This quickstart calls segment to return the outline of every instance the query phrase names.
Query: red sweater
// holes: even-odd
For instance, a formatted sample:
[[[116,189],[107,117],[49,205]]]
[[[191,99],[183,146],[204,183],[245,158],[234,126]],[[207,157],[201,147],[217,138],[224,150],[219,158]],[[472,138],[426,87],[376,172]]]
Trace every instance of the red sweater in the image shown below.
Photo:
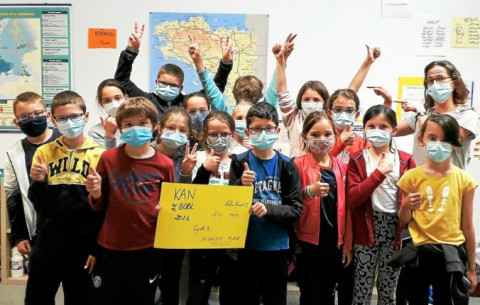
[[[299,170],[301,180],[302,188],[303,208],[301,218],[295,224],[295,232],[299,240],[313,244],[318,245],[320,232],[320,197],[310,198],[304,194],[305,188],[317,180],[320,168],[310,153],[303,156],[295,158],[295,162]],[[346,165],[341,161],[332,157],[333,169],[337,186],[337,212],[338,234],[338,245],[343,245],[346,250],[352,249],[352,233],[350,213],[345,206],[345,185]]]
[[[375,244],[373,222],[373,205],[371,200],[371,196],[376,188],[382,183],[386,176],[381,173],[377,168],[367,177],[366,163],[362,151],[352,153],[347,170],[347,206],[351,212],[353,228],[353,242],[356,244],[372,246]],[[416,166],[412,155],[399,150],[398,151],[400,162],[400,177],[407,171]],[[402,228],[399,226],[397,233],[397,238],[394,246],[399,247],[399,239]],[[400,208],[402,197],[402,192],[399,191],[398,202]]]
[[[340,158],[342,160],[347,160],[347,161],[343,161],[347,163],[349,159],[344,157],[350,155],[354,152],[370,147],[370,142],[366,141],[362,136],[356,135],[351,146],[345,146],[341,140],[340,137],[336,137],[334,145],[330,151],[330,153],[332,156]]]
[[[108,150],[103,153],[98,164],[97,171],[102,178],[102,196],[96,200],[89,196],[89,203],[93,210],[98,211],[106,210],[105,218],[97,240],[98,244],[103,247],[114,250],[135,250],[153,247],[158,213],[155,207],[159,204],[159,200],[162,182],[174,182],[174,170],[173,161],[158,151],[150,158],[142,159],[134,159],[125,154],[125,145]]]

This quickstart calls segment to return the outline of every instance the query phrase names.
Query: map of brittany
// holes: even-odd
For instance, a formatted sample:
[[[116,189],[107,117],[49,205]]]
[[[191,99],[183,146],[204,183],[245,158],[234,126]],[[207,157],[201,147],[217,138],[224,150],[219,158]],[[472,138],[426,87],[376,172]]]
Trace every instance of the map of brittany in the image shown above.
[[[155,86],[154,82],[160,67],[167,63],[172,63],[181,67],[185,73],[184,92],[189,93],[202,89],[194,64],[188,52],[189,35],[199,44],[205,67],[213,76],[217,70],[222,54],[220,39],[228,37],[234,49],[233,69],[230,74],[225,92],[228,98],[228,104],[233,105],[234,101],[232,93],[233,82],[240,76],[253,74],[265,82],[266,76],[266,61],[268,34],[268,15],[222,14],[196,14],[174,13],[151,13],[150,17],[151,43],[151,68],[150,75],[152,92]]]

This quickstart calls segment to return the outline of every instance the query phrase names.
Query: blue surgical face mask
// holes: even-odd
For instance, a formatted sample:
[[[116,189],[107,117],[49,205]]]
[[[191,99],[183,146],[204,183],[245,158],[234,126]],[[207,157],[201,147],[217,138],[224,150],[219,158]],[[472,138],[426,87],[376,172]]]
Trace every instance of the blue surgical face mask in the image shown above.
[[[192,123],[192,127],[195,131],[200,132],[203,128],[203,123],[205,119],[208,114],[208,112],[203,112],[205,113],[198,113],[194,115],[190,115]]]
[[[152,131],[151,127],[139,126],[131,126],[133,127],[126,128],[122,130],[122,134],[120,138],[121,140],[130,145],[135,147],[139,147],[149,143],[152,138]]]
[[[426,144],[426,149],[427,155],[432,161],[437,162],[441,162],[445,160],[451,156],[452,152],[452,146],[450,143],[437,141],[427,141]]]
[[[188,140],[187,136],[177,131],[170,131],[166,130],[168,131],[163,132],[161,136],[161,141],[168,147],[172,149],[175,149],[182,146],[187,144]]]
[[[252,146],[253,146],[260,150],[266,150],[272,147],[274,143],[278,140],[278,136],[277,133],[269,134],[268,134],[264,131],[263,130],[261,134],[252,134],[250,137],[251,142]]]
[[[84,120],[82,119],[78,121],[74,121],[70,119],[68,119],[64,122],[58,122],[57,125],[58,131],[65,137],[71,139],[73,139],[77,137],[81,134],[82,134],[84,127]]]
[[[163,87],[157,86],[155,90],[156,93],[164,100],[168,102],[170,102],[176,99],[179,95],[179,90],[170,89],[172,88],[169,86]]]
[[[377,147],[381,147],[386,145],[390,142],[391,138],[391,130],[370,129],[369,129],[367,130],[366,131],[366,138],[373,146]]]
[[[435,102],[440,103],[444,103],[452,93],[453,89],[450,85],[450,82],[440,83],[435,82],[434,84],[427,89],[427,94],[432,97]]]
[[[354,124],[355,118],[355,113],[350,115],[345,112],[343,112],[339,114],[335,113],[333,113],[333,118],[334,124],[335,126],[343,129],[348,126],[352,126]]]
[[[241,137],[245,137],[246,136],[245,132],[246,126],[246,121],[244,120],[235,120],[235,131],[237,135]]]
[[[301,102],[302,110],[304,110],[305,111],[307,115],[315,111],[322,111],[323,109],[323,102]]]

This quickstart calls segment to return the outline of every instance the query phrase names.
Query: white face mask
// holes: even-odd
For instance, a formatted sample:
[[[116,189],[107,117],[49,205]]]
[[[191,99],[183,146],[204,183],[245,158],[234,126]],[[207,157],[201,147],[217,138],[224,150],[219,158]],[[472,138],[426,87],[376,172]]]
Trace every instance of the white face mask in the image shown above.
[[[117,112],[119,108],[124,102],[124,100],[120,100],[118,101],[114,101],[103,106],[104,110],[109,116],[114,117],[115,117]]]
[[[304,110],[307,114],[307,115],[313,112],[318,111],[323,111],[323,102],[301,102],[302,110]]]

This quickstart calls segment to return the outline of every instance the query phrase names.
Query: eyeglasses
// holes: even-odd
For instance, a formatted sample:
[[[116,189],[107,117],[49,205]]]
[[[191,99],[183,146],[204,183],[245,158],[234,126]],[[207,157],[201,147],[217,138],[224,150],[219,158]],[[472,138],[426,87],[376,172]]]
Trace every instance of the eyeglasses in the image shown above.
[[[207,133],[207,137],[212,140],[216,140],[219,136],[223,139],[228,139],[233,134],[228,132],[223,132],[219,133],[211,132],[212,133]]]
[[[32,117],[39,117],[44,115],[46,111],[44,110],[38,110],[28,113],[24,113],[16,116],[16,118],[18,121],[22,121],[27,120]]]
[[[69,120],[76,122],[81,121],[84,115],[84,114],[75,113],[67,116],[58,116],[54,117],[55,121],[58,123],[63,123]]]
[[[337,114],[342,114],[340,113],[344,112],[350,115],[354,114],[357,110],[357,109],[353,107],[343,108],[339,106],[336,106],[332,108],[332,112],[336,113]]]
[[[188,110],[188,113],[191,117],[197,115],[198,113],[203,114],[208,114],[208,109],[202,108],[198,110],[192,108]]]
[[[440,83],[446,83],[447,81],[447,79],[451,79],[453,78],[442,75],[438,75],[435,77],[430,77],[425,80],[425,84],[426,82],[427,86],[431,86],[435,83],[433,82]]]
[[[157,86],[161,88],[166,88],[168,85],[172,90],[179,91],[181,87],[181,85],[173,83],[171,83],[160,81],[157,80]]]
[[[264,128],[260,127],[256,127],[248,128],[252,133],[253,134],[259,134],[263,132],[261,131],[265,131],[268,134],[274,134],[276,132],[277,128],[277,126],[268,126]]]

